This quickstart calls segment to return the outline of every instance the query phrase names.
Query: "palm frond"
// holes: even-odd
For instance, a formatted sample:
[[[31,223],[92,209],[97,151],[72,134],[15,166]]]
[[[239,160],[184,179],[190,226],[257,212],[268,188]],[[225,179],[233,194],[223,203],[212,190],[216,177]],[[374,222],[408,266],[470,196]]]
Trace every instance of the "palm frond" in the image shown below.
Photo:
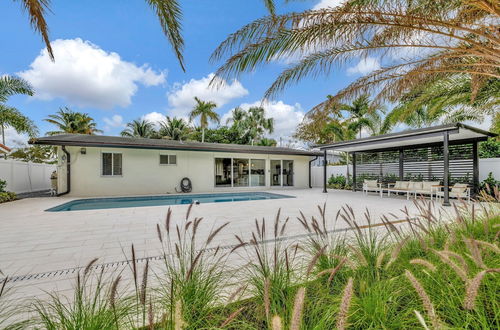
[[[30,19],[30,23],[34,30],[40,33],[43,39],[47,49],[48,54],[51,60],[54,61],[54,56],[50,41],[47,23],[45,19],[45,14],[47,10],[50,10],[50,0],[22,0],[23,9],[27,11]]]
[[[184,46],[184,40],[181,33],[182,27],[181,23],[182,17],[182,11],[178,0],[146,0],[149,5],[155,12],[159,20],[164,33],[169,41],[183,71],[185,71],[185,67],[183,54]]]

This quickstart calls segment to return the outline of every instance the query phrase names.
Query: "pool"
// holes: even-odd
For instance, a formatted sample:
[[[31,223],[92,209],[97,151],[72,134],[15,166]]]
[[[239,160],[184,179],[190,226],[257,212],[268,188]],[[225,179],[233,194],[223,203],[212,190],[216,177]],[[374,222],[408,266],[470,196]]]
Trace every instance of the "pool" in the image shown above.
[[[51,212],[86,210],[104,209],[153,206],[172,205],[189,204],[197,202],[202,203],[215,203],[243,201],[264,200],[290,198],[294,198],[294,196],[263,192],[242,192],[240,193],[225,193],[203,194],[175,195],[153,196],[122,197],[110,198],[102,198],[80,199],[71,201],[46,210],[46,211]]]

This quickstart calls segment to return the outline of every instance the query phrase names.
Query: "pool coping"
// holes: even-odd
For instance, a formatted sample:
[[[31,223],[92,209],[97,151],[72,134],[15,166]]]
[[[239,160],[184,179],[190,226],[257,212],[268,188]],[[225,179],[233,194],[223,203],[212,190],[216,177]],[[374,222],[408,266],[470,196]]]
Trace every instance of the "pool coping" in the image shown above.
[[[289,198],[296,198],[296,196],[282,194],[266,191],[242,191],[240,192],[194,193],[175,194],[155,195],[120,196],[105,197],[77,198],[49,208],[44,210],[44,212],[62,212],[85,211],[97,210],[129,208],[138,207],[172,206],[173,205],[188,205],[193,203],[179,204],[170,204],[150,205],[123,207],[100,208],[77,210],[65,210],[60,208],[76,203],[84,201],[92,203],[93,202],[118,200],[122,201],[131,200],[135,200],[170,199],[183,198],[181,197],[189,198],[195,196],[214,196],[212,195],[221,196],[228,195],[232,196],[237,195],[254,195],[261,194],[277,196],[277,197],[264,200],[267,200]],[[216,203],[218,202],[206,202],[202,204]],[[227,201],[230,202],[241,202],[239,201]]]

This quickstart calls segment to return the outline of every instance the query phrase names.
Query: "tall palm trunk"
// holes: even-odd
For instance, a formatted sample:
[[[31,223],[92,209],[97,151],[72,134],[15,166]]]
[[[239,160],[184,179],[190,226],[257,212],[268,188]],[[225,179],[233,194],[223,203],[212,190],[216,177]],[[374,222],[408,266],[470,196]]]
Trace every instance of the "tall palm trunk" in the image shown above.
[[[205,129],[206,128],[202,127],[202,141],[200,142],[204,143]]]
[[[5,135],[4,128],[4,124],[2,124],[4,123],[0,124],[0,128],[2,137],[2,144],[5,145]]]
[[[1,122],[0,127],[2,138],[2,144],[5,145],[5,133],[4,129],[5,130],[3,122],[2,124]],[[4,159],[7,159],[7,154],[4,154]]]

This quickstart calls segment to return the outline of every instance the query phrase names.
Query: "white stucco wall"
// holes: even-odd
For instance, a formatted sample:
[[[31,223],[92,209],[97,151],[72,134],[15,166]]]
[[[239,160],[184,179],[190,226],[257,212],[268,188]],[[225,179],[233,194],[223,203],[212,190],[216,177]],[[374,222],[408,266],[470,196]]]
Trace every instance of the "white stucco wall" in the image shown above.
[[[184,177],[188,177],[192,180],[193,192],[205,192],[253,190],[260,190],[268,188],[282,189],[279,187],[270,187],[270,159],[294,160],[294,188],[308,188],[309,164],[310,156],[271,155],[261,154],[225,153],[193,151],[173,151],[138,149],[112,148],[99,148],[87,147],[85,156],[80,153],[80,147],[67,147],[67,151],[71,153],[71,196],[120,196],[175,193],[175,187],[179,186],[180,180]],[[266,187],[215,187],[215,158],[241,158],[266,159]],[[109,152],[122,153],[122,164],[123,176],[101,176],[101,152]],[[59,161],[58,170],[58,192],[66,191],[66,166],[61,148],[58,148]],[[177,158],[177,165],[159,165],[159,154],[175,154]]]

